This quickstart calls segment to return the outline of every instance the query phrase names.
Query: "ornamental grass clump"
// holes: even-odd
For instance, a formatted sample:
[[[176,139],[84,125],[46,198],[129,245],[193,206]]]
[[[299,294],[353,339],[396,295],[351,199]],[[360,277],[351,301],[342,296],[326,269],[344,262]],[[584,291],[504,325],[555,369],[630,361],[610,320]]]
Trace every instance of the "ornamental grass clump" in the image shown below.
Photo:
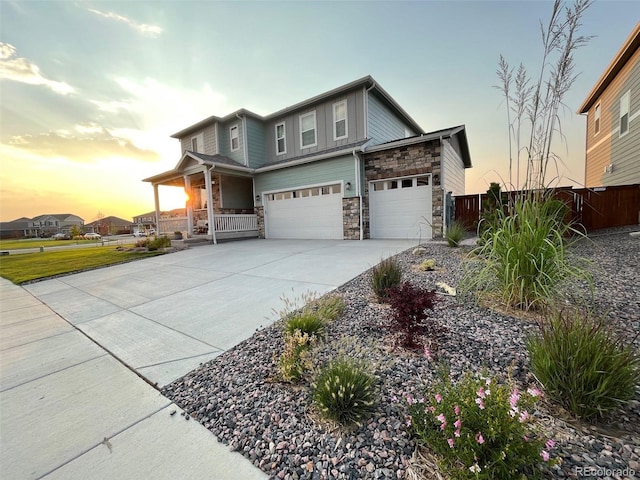
[[[329,295],[321,298],[314,303],[315,309],[320,317],[328,321],[332,321],[338,318],[344,310],[345,306],[344,300],[339,295]]]
[[[295,383],[300,380],[305,373],[312,367],[312,353],[311,351],[317,340],[317,336],[296,330],[290,334],[285,335],[284,349],[278,361],[278,367],[280,376],[283,381]]]
[[[566,291],[562,289],[572,281],[584,281],[592,291],[593,281],[585,260],[571,255],[568,247],[570,242],[565,237],[570,233],[583,236],[563,221],[564,203],[537,195],[530,195],[515,202],[507,212],[496,210],[501,222],[484,233],[484,243],[474,250],[476,260],[467,262],[459,290],[480,300],[497,300],[511,307],[524,310],[537,310],[548,306],[561,299]]]
[[[324,333],[325,329],[325,321],[316,310],[315,311],[305,308],[300,311],[290,314],[285,320],[284,328],[287,335],[291,335],[297,330],[309,335],[318,336]]]
[[[373,413],[377,399],[376,380],[363,361],[340,356],[319,370],[312,384],[312,398],[320,413],[325,417],[346,426],[357,424]]]
[[[533,373],[544,386],[549,396],[577,416],[586,419],[604,416],[633,398],[637,386],[640,381],[640,356],[631,342],[625,343],[609,325],[605,324],[603,318],[595,318],[590,314],[576,310],[558,312],[540,324],[540,333],[529,338],[527,344]]]
[[[501,384],[495,379],[466,374],[454,385],[446,372],[441,372],[441,377],[418,398],[408,395],[404,398],[408,408],[408,426],[420,444],[430,449],[438,457],[440,469],[453,479],[483,478],[500,479],[537,478],[541,476],[538,468],[541,463],[550,461],[555,442],[539,434],[532,413],[536,402],[543,393],[534,388],[523,391],[511,384]]]
[[[388,290],[399,285],[401,283],[402,273],[400,265],[392,258],[384,259],[377,265],[373,267],[371,283],[374,293],[380,302],[388,299]]]
[[[466,233],[466,230],[463,225],[457,222],[454,222],[446,228],[445,238],[449,246],[454,248],[459,246]]]

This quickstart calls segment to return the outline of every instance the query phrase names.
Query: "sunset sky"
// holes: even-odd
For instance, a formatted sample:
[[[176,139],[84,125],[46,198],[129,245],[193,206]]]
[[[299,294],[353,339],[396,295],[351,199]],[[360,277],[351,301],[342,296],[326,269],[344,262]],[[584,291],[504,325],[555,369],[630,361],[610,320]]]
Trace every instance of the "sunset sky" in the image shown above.
[[[538,71],[541,54],[539,20],[547,21],[552,5],[551,1],[284,2],[148,1],[1,1],[0,6],[0,221],[47,213],[74,213],[91,222],[99,213],[127,218],[153,209],[153,189],[141,179],[172,169],[180,159],[180,145],[170,135],[210,115],[222,116],[243,107],[263,116],[370,73],[427,132],[466,123],[473,167],[466,175],[467,194],[486,190],[489,182],[507,179],[508,155],[505,111],[495,73],[500,53],[513,65],[523,62],[531,73]],[[600,1],[591,6],[583,19],[582,34],[596,36],[575,55],[577,71],[582,72],[566,100],[567,108],[561,117],[567,144],[555,150],[564,160],[562,185],[584,180],[584,118],[574,113],[640,18],[640,1]],[[180,191],[161,192],[161,209],[184,206]]]

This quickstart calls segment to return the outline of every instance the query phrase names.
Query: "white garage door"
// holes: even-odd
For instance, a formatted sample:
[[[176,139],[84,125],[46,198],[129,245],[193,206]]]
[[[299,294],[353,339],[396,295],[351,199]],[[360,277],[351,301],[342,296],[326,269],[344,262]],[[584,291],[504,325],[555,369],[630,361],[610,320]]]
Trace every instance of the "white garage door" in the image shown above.
[[[304,239],[343,239],[343,222],[341,184],[293,190],[269,194],[265,194],[265,225],[267,238]]]
[[[408,239],[431,239],[433,235],[431,226],[432,218],[432,189],[430,183],[430,175],[425,176],[376,181],[369,183],[371,232],[371,238]]]

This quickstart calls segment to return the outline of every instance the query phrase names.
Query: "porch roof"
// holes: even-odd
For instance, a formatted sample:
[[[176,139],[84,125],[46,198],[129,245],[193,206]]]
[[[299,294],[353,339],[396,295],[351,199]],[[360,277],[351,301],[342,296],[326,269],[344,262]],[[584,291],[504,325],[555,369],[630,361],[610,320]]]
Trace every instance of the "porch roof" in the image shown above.
[[[195,160],[199,165],[239,171],[247,173],[252,173],[253,169],[245,166],[223,155],[210,155],[189,151],[185,151],[177,165],[171,170],[143,179],[144,182],[159,183],[166,185],[183,186],[183,177],[185,173],[185,167],[189,160]]]

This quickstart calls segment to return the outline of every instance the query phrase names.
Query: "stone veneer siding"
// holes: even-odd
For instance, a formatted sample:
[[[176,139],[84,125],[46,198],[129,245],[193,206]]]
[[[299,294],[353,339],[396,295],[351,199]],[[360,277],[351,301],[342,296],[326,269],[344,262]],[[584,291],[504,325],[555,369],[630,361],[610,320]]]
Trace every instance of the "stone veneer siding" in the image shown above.
[[[255,209],[255,213],[257,217],[258,236],[261,240],[265,238],[265,230],[264,211],[264,207],[262,206],[256,206]]]
[[[443,191],[440,183],[441,173],[441,150],[440,139],[436,140],[364,154],[365,179],[363,205],[363,225],[365,238],[370,238],[369,195],[369,181],[431,173],[432,199],[432,231],[434,237],[441,237],[443,233],[443,208],[444,204]]]
[[[360,240],[360,227],[359,222],[360,216],[359,209],[360,205],[359,201],[359,197],[342,198],[343,216],[343,238],[346,240]]]

